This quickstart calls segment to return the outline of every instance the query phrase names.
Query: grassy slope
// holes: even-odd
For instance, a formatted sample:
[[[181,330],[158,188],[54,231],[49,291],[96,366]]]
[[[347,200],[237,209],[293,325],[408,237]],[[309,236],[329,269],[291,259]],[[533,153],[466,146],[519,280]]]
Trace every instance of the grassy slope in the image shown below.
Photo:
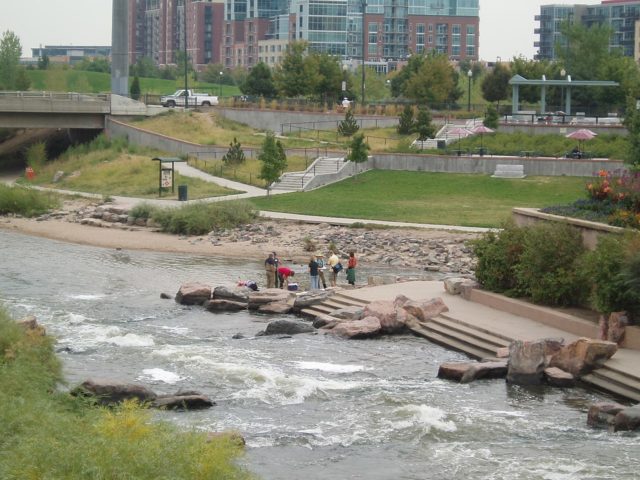
[[[205,433],[182,432],[168,423],[154,421],[149,413],[133,404],[110,410],[94,408],[85,399],[72,397],[56,386],[62,381],[60,363],[54,353],[54,338],[25,332],[0,308],[0,422],[0,479],[28,479],[133,478],[142,480],[163,478],[180,479],[250,479],[250,475],[235,465],[235,459],[243,453],[229,437],[207,441]]]
[[[74,70],[53,69],[49,70],[27,70],[28,75],[31,80],[31,90],[57,91],[71,91],[83,93],[98,93],[110,91],[110,74],[104,73]],[[184,86],[184,79],[170,80],[151,78],[140,78],[142,94],[168,94]],[[206,91],[217,96],[220,91],[220,85],[202,82],[190,83],[190,87],[200,91]],[[222,85],[222,97],[239,95],[241,91],[235,86]]]
[[[585,179],[573,177],[532,177],[516,180],[491,178],[487,175],[449,174],[416,172],[372,171],[360,175],[356,180],[350,179],[310,192],[279,195],[252,201],[258,209],[317,215],[451,225],[495,227],[510,214],[511,209],[518,206],[537,207],[571,202],[583,196]]]

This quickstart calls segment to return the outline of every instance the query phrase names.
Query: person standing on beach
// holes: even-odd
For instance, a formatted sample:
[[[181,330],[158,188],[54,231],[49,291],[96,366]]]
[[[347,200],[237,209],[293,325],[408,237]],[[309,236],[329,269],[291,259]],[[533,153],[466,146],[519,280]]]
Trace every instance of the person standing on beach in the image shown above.
[[[265,271],[267,279],[267,288],[276,288],[276,267],[273,253],[270,253],[268,257],[265,261]]]
[[[275,279],[275,288],[279,288],[278,287],[282,288],[281,284],[279,282],[278,267],[279,269],[279,260],[275,251],[273,253],[272,251],[274,261],[275,271],[276,272]]]
[[[339,270],[336,270],[336,265],[340,264],[340,261],[335,251],[331,251],[331,255],[328,260],[328,263],[331,269],[330,276],[331,274],[330,281],[330,286],[335,287],[337,283],[337,277]]]
[[[357,260],[355,256],[355,252],[351,251],[349,254],[348,266],[346,271],[348,283],[351,285],[355,285],[355,280],[356,280],[355,276],[356,272]]]
[[[325,277],[324,272],[326,268],[325,265],[324,256],[321,252],[317,252],[316,255],[316,260],[318,264],[319,282],[321,282],[323,290],[327,288],[326,280]]]
[[[319,275],[318,277],[319,270],[319,266],[315,256],[311,256],[308,266],[309,270],[310,280],[310,289],[315,290],[319,289]]]

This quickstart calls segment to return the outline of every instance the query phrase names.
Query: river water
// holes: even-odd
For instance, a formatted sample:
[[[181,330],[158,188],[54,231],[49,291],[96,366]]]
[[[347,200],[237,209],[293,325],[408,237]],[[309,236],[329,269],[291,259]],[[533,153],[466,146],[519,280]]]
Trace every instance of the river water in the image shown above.
[[[14,316],[34,314],[57,339],[67,378],[72,385],[90,376],[111,377],[143,383],[162,394],[194,388],[210,396],[218,405],[206,411],[160,413],[161,417],[185,427],[216,431],[230,429],[240,431],[248,443],[243,463],[261,478],[277,480],[318,479],[631,479],[640,476],[640,435],[611,433],[586,427],[587,406],[607,396],[581,389],[527,389],[509,386],[499,380],[460,385],[435,378],[441,362],[463,360],[467,357],[412,336],[398,336],[362,341],[347,341],[328,335],[300,335],[290,338],[254,337],[269,321],[280,317],[246,313],[215,314],[160,298],[160,292],[175,293],[181,283],[200,280],[217,286],[239,278],[260,278],[261,262],[197,256],[111,250],[61,243],[0,230],[0,299]],[[240,332],[245,338],[231,338]]]

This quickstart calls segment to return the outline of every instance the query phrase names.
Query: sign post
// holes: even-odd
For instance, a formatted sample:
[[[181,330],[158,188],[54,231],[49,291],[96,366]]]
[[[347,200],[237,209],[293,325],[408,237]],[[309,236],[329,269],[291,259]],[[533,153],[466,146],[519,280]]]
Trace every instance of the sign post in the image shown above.
[[[151,160],[159,162],[159,197],[161,197],[163,189],[170,189],[173,195],[175,192],[175,162],[186,162],[186,160],[174,157],[156,157]]]

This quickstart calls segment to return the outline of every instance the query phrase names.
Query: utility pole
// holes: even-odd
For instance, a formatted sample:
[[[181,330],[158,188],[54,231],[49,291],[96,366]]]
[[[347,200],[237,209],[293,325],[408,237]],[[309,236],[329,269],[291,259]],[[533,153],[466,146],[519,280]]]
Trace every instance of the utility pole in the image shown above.
[[[362,0],[362,79],[361,83],[362,101],[362,105],[365,106],[365,48],[367,43],[366,41],[365,18],[367,4],[366,0]]]
[[[183,0],[183,12],[184,44],[184,62],[185,92],[185,110],[189,109],[188,108],[188,70],[187,65],[188,61],[187,38],[187,0]]]

